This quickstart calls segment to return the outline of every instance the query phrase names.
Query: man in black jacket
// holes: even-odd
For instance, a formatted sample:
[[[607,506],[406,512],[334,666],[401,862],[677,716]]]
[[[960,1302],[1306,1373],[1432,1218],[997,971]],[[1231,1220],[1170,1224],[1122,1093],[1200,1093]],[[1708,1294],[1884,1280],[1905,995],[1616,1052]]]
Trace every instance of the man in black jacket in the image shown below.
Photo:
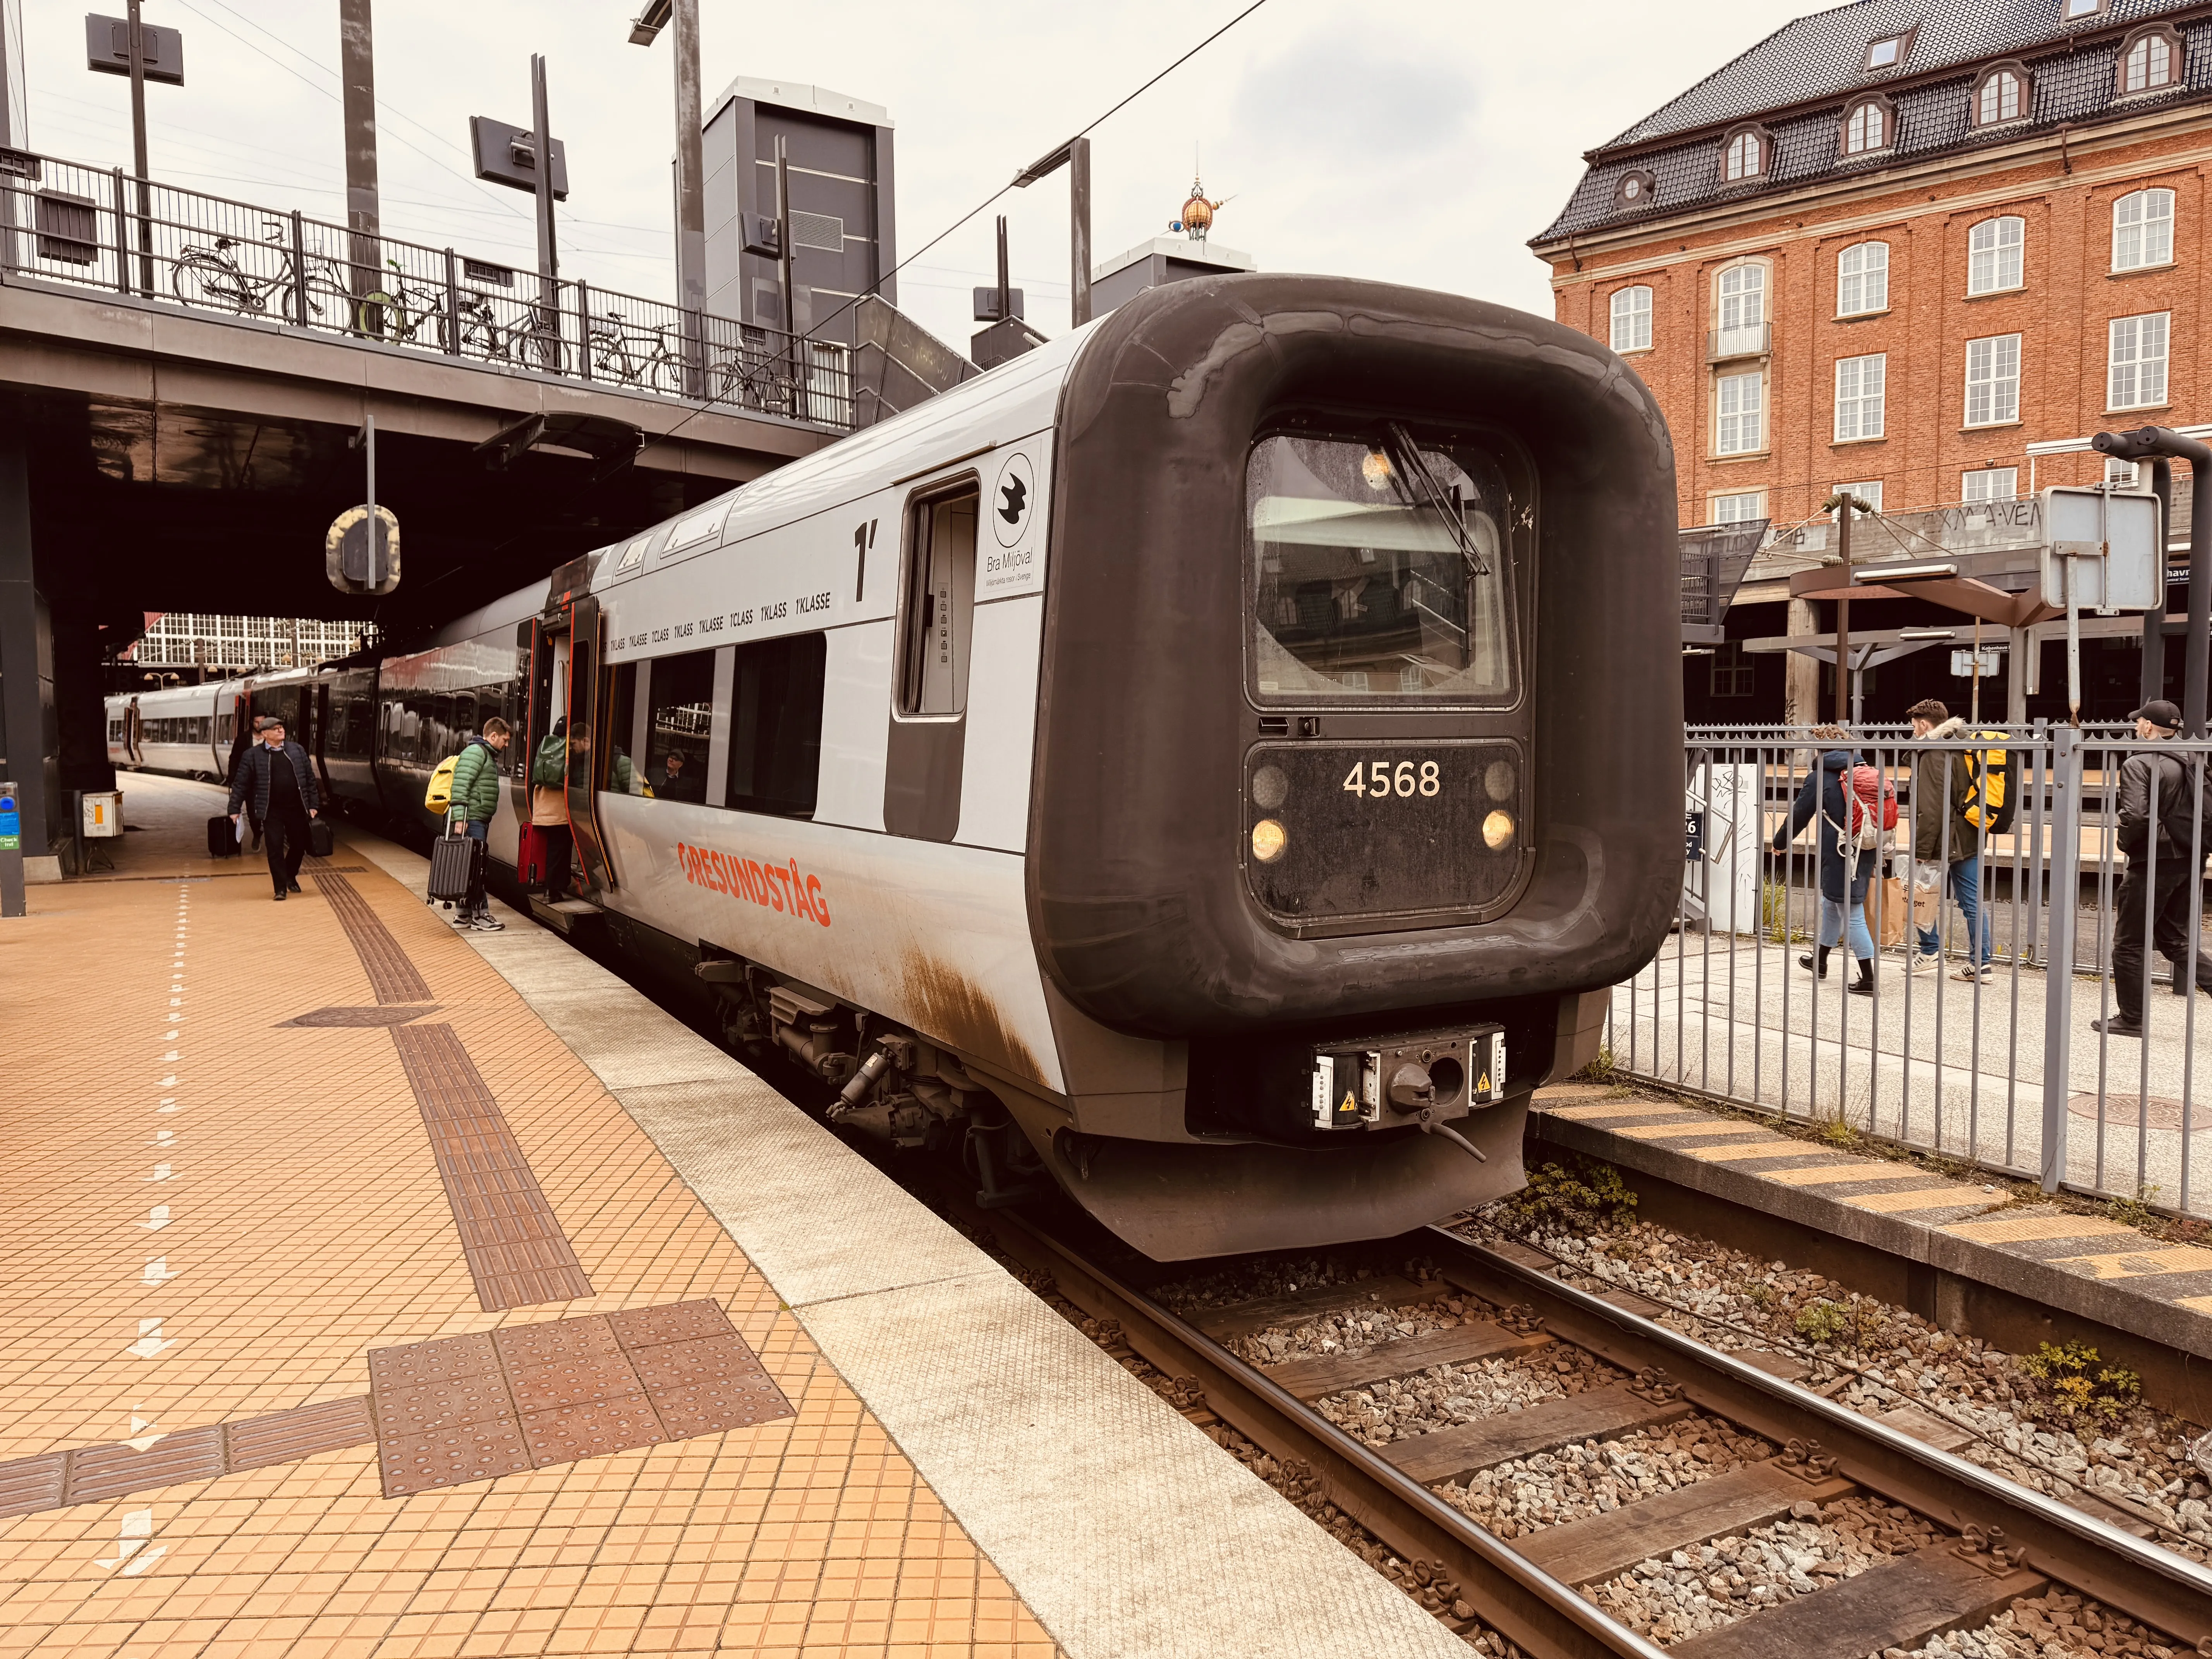
[[[2170,811],[2179,807],[2185,822],[2191,812],[2180,798],[2195,793],[2190,769],[2177,758],[2138,750],[2123,763],[2117,792],[2118,844],[2129,860],[2116,895],[2111,965],[2117,1004],[2113,1014],[2090,1024],[2108,1036],[2141,1036],[2144,1030],[2146,939],[2174,963],[2172,988],[2185,996],[2192,976],[2198,989],[2212,994],[2212,963],[2200,950],[2192,951],[2189,933],[2191,848],[2164,828]],[[2135,713],[2137,738],[2150,742],[2172,740],[2183,721],[2173,702],[2159,698]],[[2212,851],[2212,836],[2205,836],[2203,851]]]
[[[301,891],[296,876],[309,842],[308,821],[319,814],[319,794],[312,766],[301,745],[286,740],[283,720],[265,716],[255,721],[256,743],[246,751],[230,781],[229,811],[234,824],[243,808],[263,836],[276,901],[283,901],[290,893]]]

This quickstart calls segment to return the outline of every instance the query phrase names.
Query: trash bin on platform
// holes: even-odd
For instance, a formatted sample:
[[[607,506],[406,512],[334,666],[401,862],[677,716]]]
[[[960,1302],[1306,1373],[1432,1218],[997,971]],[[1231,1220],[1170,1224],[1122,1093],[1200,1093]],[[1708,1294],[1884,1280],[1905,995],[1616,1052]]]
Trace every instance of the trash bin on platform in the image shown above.
[[[88,839],[118,837],[125,834],[121,810],[122,791],[80,792],[82,835]]]

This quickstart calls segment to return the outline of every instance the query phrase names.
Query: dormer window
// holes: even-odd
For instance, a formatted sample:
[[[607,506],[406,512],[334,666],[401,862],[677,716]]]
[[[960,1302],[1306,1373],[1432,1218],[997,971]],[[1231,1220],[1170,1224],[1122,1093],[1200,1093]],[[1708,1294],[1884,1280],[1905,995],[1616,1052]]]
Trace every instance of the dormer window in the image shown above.
[[[2157,91],[2173,86],[2180,81],[2183,55],[2180,37],[2166,25],[2149,27],[2130,39],[2121,49],[2118,70],[2118,94],[2123,96]]]
[[[1656,187],[1656,176],[1648,170],[1636,169],[1624,173],[1616,183],[1614,193],[1614,207],[1620,210],[1640,209],[1649,205]]]
[[[1870,74],[1895,70],[1902,65],[1909,55],[1915,32],[1909,30],[1900,33],[1879,38],[1871,42],[1868,48],[1863,67]]]
[[[1762,129],[1747,126],[1729,134],[1724,141],[1723,179],[1732,183],[1759,178],[1768,173],[1771,160],[1771,141]]]
[[[1869,97],[1850,106],[1844,123],[1843,148],[1845,155],[1855,155],[1888,148],[1893,136],[1893,112],[1887,99]]]
[[[1976,126],[1988,127],[2017,120],[2030,112],[2029,82],[2025,69],[2016,64],[2001,64],[1986,71],[1975,89],[1972,106]]]
[[[2062,0],[2062,21],[2070,23],[2102,16],[2108,9],[2110,0]]]

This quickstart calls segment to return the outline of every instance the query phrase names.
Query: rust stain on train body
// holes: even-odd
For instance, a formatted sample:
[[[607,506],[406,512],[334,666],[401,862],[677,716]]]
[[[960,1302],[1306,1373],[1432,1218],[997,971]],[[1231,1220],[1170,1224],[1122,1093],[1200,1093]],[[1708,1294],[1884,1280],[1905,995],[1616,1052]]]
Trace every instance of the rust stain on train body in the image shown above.
[[[1044,1073],[1031,1051],[1006,1020],[988,993],[963,974],[911,949],[902,956],[901,972],[905,997],[923,1034],[948,1046],[994,1062],[1017,1075],[1042,1084]]]

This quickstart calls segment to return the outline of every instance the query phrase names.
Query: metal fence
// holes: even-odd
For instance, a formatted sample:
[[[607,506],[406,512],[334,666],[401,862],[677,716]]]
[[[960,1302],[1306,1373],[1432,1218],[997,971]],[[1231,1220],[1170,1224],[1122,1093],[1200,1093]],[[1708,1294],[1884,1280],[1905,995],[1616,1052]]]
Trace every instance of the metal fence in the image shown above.
[[[844,430],[854,425],[851,368],[847,348],[565,279],[544,285],[536,272],[271,209],[27,152],[0,149],[0,267],[12,273],[281,324],[285,326],[775,415]]]
[[[2212,1036],[2204,884],[2212,740],[2147,742],[2110,730],[1984,726],[1942,741],[1867,733],[1840,742],[1802,732],[1691,733],[1686,750],[1686,860],[1680,925],[1650,967],[1615,991],[1608,1036],[1613,1066],[1632,1076],[1804,1120],[1839,1120],[1856,1129],[2039,1182],[2206,1215],[2212,1204],[2192,1166],[2193,1135],[2212,1126],[2193,1096],[2200,1027]],[[1822,755],[1839,750],[1873,772],[1867,787],[1894,790],[1899,818],[1893,833],[1822,808]],[[2121,791],[2129,780],[2142,782],[2143,842],[2122,833]],[[2140,992],[2120,994],[2129,956],[2141,963]],[[1978,827],[1958,810],[1962,799],[1978,808]],[[1864,884],[1856,917],[1847,895]]]

